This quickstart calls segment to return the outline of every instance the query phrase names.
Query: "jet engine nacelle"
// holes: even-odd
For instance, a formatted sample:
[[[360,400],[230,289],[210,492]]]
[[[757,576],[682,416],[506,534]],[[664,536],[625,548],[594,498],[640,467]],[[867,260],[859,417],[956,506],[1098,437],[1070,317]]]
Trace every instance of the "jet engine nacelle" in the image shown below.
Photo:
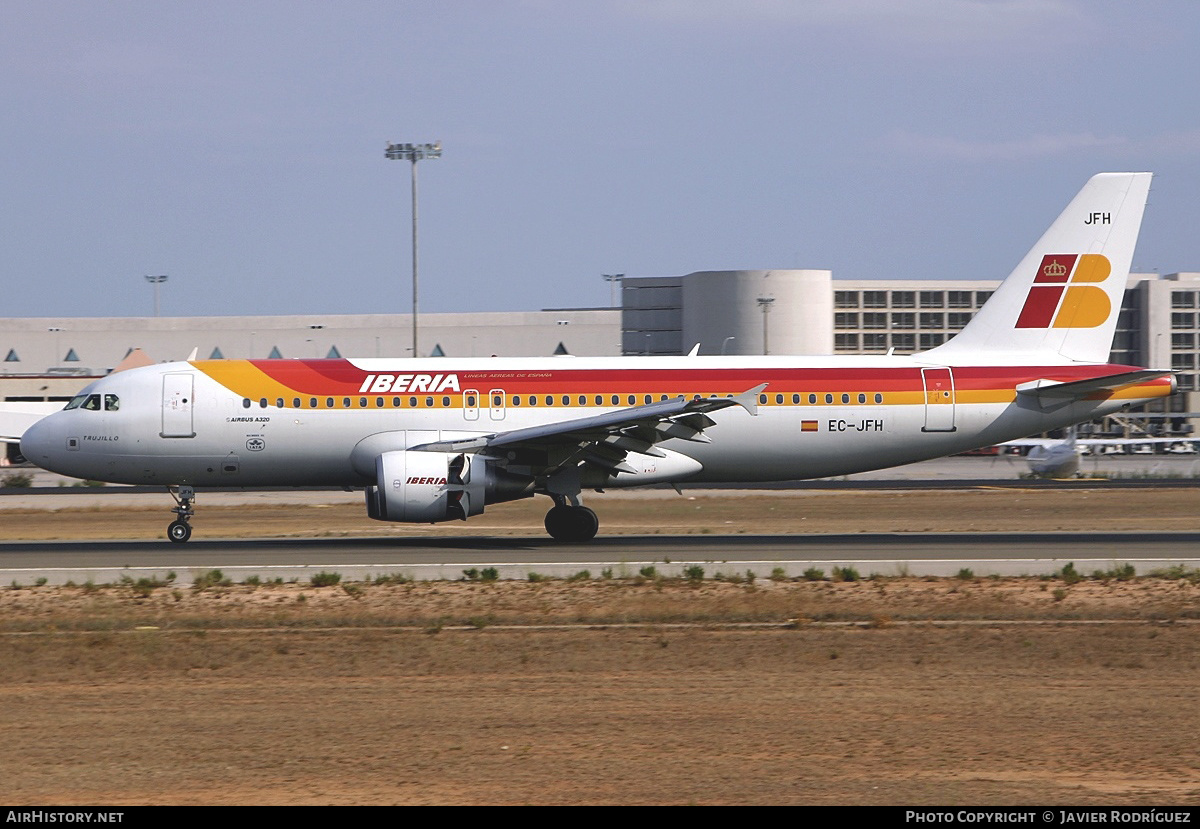
[[[433,523],[450,520],[462,520],[482,513],[486,504],[533,495],[533,481],[490,466],[487,458],[473,454],[398,450],[382,453],[376,459],[376,485],[365,489],[368,516],[377,520],[422,523]]]

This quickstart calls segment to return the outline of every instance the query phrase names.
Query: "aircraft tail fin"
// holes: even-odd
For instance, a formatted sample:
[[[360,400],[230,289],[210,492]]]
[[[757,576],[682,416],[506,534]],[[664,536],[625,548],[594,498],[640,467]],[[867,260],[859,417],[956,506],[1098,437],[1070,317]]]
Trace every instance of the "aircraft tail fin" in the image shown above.
[[[937,362],[962,362],[967,356],[985,360],[1018,355],[1026,362],[1107,362],[1151,181],[1151,173],[1104,173],[1093,176],[961,332],[944,344],[920,355]]]

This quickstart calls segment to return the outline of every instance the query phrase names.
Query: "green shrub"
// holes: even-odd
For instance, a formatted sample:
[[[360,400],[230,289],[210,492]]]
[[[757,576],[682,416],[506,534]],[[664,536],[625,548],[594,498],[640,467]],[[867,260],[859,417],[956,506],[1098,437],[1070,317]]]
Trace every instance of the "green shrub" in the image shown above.
[[[334,586],[340,583],[341,578],[340,574],[322,571],[312,576],[310,582],[313,587],[317,587]]]
[[[1083,576],[1075,569],[1073,562],[1069,562],[1061,568],[1058,574],[1061,580],[1068,584],[1074,584],[1082,580]]]
[[[810,567],[805,570],[802,577],[807,581],[825,581],[825,576],[824,571],[818,568],[814,568]]]
[[[209,587],[218,586],[228,586],[232,583],[231,580],[225,577],[221,570],[217,569],[212,569],[195,578],[193,582],[193,587],[202,590]]]
[[[690,581],[701,581],[704,577],[704,568],[699,565],[689,565],[683,569],[684,578]]]
[[[33,482],[33,476],[31,473],[19,472],[10,472],[0,477],[0,487],[23,488],[28,488],[32,486]]]
[[[489,567],[481,569],[479,576],[480,580],[486,582],[493,582],[499,579],[498,569],[494,567]]]
[[[837,567],[832,568],[832,580],[836,582],[844,581],[845,582],[855,582],[859,580],[860,576],[857,570],[851,566],[847,566],[843,568]]]

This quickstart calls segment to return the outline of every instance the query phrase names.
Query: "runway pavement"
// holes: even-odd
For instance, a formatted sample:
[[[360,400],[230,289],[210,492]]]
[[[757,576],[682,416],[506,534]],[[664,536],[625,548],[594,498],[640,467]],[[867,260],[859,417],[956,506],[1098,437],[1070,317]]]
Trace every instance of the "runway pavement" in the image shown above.
[[[236,582],[250,576],[303,580],[324,569],[354,580],[400,573],[419,579],[460,578],[464,568],[496,567],[503,578],[527,578],[530,572],[563,577],[587,569],[595,575],[608,568],[616,575],[636,575],[643,566],[655,566],[659,574],[678,575],[686,565],[700,564],[708,575],[752,572],[762,577],[781,567],[792,577],[809,568],[853,567],[862,575],[952,575],[967,567],[977,575],[1036,575],[1052,573],[1070,561],[1083,574],[1131,562],[1140,574],[1176,564],[1200,568],[1200,533],[1072,534],[863,534],[771,536],[601,536],[586,545],[559,544],[539,534],[526,538],[359,538],[280,540],[194,540],[183,546],[161,541],[99,542],[0,542],[0,585],[29,585],[44,577],[49,584],[115,582],[123,576],[164,578],[169,571],[187,585],[195,575],[217,567]],[[1018,478],[1025,466],[1021,459],[998,457],[947,458],[833,480],[776,484],[755,494],[803,489],[1016,487],[1200,486],[1200,458],[1156,455],[1096,458],[1086,470],[1119,479],[1042,483]],[[165,515],[169,500],[161,488],[42,489],[59,482],[40,475],[37,488],[0,494],[0,516],[5,508],[50,508],[50,502],[68,498],[72,508],[161,505]],[[282,490],[264,491],[203,492],[203,504],[293,502],[360,503],[360,492]],[[676,497],[670,490],[612,491],[605,497]]]
[[[157,541],[117,542],[12,542],[0,544],[0,584],[31,585],[44,578],[48,584],[114,583],[123,577],[164,579],[173,571],[179,584],[189,585],[196,576],[215,568],[237,583],[254,574],[262,579],[307,580],[317,571],[338,572],[344,580],[366,580],[399,573],[418,580],[461,578],[465,568],[495,567],[505,579],[526,579],[531,572],[562,578],[586,569],[596,578],[607,568],[616,576],[636,576],[642,567],[654,566],[661,575],[678,576],[690,565],[702,565],[707,576],[753,573],[764,578],[780,567],[789,576],[799,576],[811,566],[830,574],[833,567],[852,567],[861,574],[951,576],[968,567],[977,575],[1041,575],[1056,572],[1070,561],[1083,575],[1129,563],[1141,574],[1175,565],[1200,568],[1200,532],[1111,534],[1023,533],[955,534],[858,534],[771,536],[604,536],[586,544],[563,544],[544,538],[480,538],[394,539],[363,538],[280,540],[198,540],[183,546]]]

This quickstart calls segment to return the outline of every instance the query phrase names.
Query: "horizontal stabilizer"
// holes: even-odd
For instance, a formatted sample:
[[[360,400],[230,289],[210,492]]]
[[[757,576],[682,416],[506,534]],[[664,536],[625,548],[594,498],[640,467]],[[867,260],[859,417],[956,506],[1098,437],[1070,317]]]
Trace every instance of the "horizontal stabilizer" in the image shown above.
[[[1063,382],[1046,379],[1040,379],[1021,384],[1016,387],[1018,395],[1033,397],[1043,406],[1067,403],[1104,391],[1114,392],[1127,387],[1166,377],[1172,377],[1172,391],[1174,391],[1175,380],[1171,371],[1147,369],[1079,381]]]

